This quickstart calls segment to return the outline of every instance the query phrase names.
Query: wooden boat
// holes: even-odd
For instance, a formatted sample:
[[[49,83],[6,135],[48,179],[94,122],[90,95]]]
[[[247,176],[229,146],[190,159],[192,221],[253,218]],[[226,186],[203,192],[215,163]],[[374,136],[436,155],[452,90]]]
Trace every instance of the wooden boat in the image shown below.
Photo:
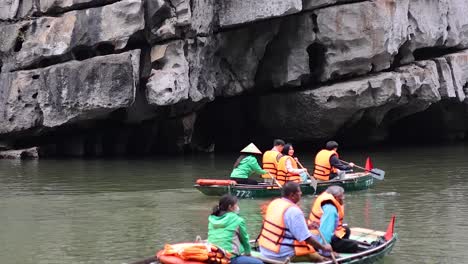
[[[361,242],[366,245],[375,244],[379,241],[381,241],[381,243],[370,248],[365,251],[358,253],[351,254],[339,253],[339,257],[337,257],[337,261],[341,264],[346,263],[353,264],[364,263],[374,263],[382,259],[386,255],[390,253],[397,240],[397,234],[392,232],[390,239],[387,241],[381,238],[385,235],[385,232],[362,228],[351,228],[351,234],[350,238]],[[283,264],[286,262],[272,260],[264,257],[257,251],[252,251],[252,256],[256,257],[260,259],[265,263],[274,264]],[[333,264],[332,260],[324,262],[319,262],[322,264]],[[301,263],[305,264],[310,262],[293,262],[296,263]]]
[[[240,184],[233,184],[221,185],[217,184],[205,185],[195,184],[194,187],[204,194],[210,196],[221,196],[227,193],[231,193],[239,198],[260,198],[279,197],[281,194],[281,190],[277,185],[269,184],[250,185]],[[346,174],[345,178],[328,181],[318,181],[316,191],[314,187],[307,183],[301,184],[301,188],[303,195],[309,195],[318,194],[324,191],[331,185],[338,185],[343,187],[347,191],[354,191],[367,189],[374,185],[375,180],[370,173],[359,172],[361,173],[352,173]]]
[[[380,261],[383,257],[391,252],[397,240],[397,234],[393,232],[394,223],[394,219],[393,217],[387,229],[388,234],[385,232],[363,228],[351,228],[351,234],[350,238],[356,240],[369,247],[367,250],[357,253],[350,254],[340,253],[336,260],[341,264],[347,263],[348,264],[374,263]],[[273,260],[263,257],[258,250],[258,247],[253,239],[251,242],[253,250],[252,252],[252,256],[258,258],[268,264],[285,264],[289,263],[289,260],[283,261]],[[131,263],[132,264],[158,264],[160,263],[154,256],[149,258]],[[333,264],[332,260],[324,262],[319,262],[322,264]],[[309,264],[313,262],[296,262],[295,263]]]

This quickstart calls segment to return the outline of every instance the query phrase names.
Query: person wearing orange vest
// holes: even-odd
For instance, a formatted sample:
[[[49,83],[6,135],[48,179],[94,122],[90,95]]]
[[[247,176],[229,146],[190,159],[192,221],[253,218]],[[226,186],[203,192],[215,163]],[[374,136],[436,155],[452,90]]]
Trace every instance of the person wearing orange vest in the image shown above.
[[[289,182],[283,186],[282,193],[282,197],[274,200],[268,205],[260,234],[257,241],[260,249],[260,253],[265,257],[270,259],[283,261],[289,257],[292,261],[317,262],[328,260],[319,254],[315,249],[321,250],[325,252],[331,251],[331,245],[322,245],[316,240],[319,238],[311,234],[306,223],[303,211],[297,205],[301,198],[302,194],[299,183]]]
[[[272,149],[264,152],[262,159],[263,169],[269,173],[267,173],[262,175],[262,179],[263,178],[265,182],[269,182],[270,183],[274,181],[271,179],[271,175],[272,177],[276,177],[277,173],[277,167],[279,160],[282,156],[281,151],[282,153],[285,143],[283,140],[279,139],[275,139],[273,143],[274,145]]]
[[[284,155],[279,159],[277,170],[277,176],[276,178],[280,184],[284,185],[286,182],[293,181],[301,184],[302,180],[300,174],[306,172],[308,169],[298,169],[297,158],[294,157],[294,150],[293,145],[289,143],[284,146],[282,153]]]
[[[326,143],[326,148],[318,152],[315,158],[314,174],[313,177],[319,180],[326,181],[331,180],[335,178],[344,176],[345,171],[349,170],[354,167],[354,163],[350,162],[349,165],[345,165],[339,160],[339,156],[337,151],[338,147],[338,143],[334,141],[330,141]]]
[[[334,251],[341,253],[355,253],[367,249],[365,248],[361,248],[359,243],[357,241],[349,239],[350,234],[350,230],[347,226],[343,225],[343,220],[345,215],[343,202],[344,198],[344,189],[339,186],[331,186],[327,188],[328,189],[317,197],[314,202],[308,219],[308,223],[312,233],[319,235],[319,230],[323,235],[327,243],[330,243]]]

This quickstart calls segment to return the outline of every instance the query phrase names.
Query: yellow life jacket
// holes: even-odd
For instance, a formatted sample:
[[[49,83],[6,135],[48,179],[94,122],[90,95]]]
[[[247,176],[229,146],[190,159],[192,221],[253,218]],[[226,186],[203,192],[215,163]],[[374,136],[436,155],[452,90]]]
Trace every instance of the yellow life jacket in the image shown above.
[[[312,206],[311,211],[309,215],[308,223],[310,227],[310,225],[319,227],[321,219],[323,212],[322,206],[328,202],[332,204],[337,208],[338,214],[338,222],[334,234],[339,238],[343,238],[346,233],[346,229],[342,226],[344,217],[344,206],[339,203],[334,196],[326,192],[324,192],[317,197]],[[310,231],[314,234],[319,235],[318,229],[313,229]]]
[[[286,163],[289,159],[291,162],[291,164],[294,169],[298,168],[296,160],[292,157],[288,155],[284,155],[286,156],[281,157],[278,163],[277,172],[277,174],[276,178],[281,185],[283,185],[288,182],[292,181],[294,182],[301,183],[301,177],[297,174],[288,172],[286,167]]]
[[[336,155],[338,156],[338,153],[336,151],[323,149],[324,150],[319,151],[315,158],[314,174],[313,176],[317,179],[325,181],[328,181],[331,173],[335,173],[337,172],[336,168],[332,167],[330,163],[330,160],[331,156]]]
[[[300,242],[291,237],[286,236],[286,231],[289,231],[284,222],[284,214],[289,207],[297,207],[297,205],[287,199],[277,198],[271,202],[268,206],[259,237],[258,242],[260,246],[278,254],[282,245],[294,247],[296,257],[316,252],[316,250],[310,245],[309,245],[304,241]],[[293,244],[283,243],[285,238],[289,239],[293,239]]]
[[[274,177],[276,177],[277,173],[277,164],[278,166],[277,156],[282,154],[277,151],[271,150],[269,150],[264,153],[262,158],[263,170],[267,171],[268,172]],[[262,178],[269,179],[271,178],[268,174],[264,174],[263,176],[262,174]]]

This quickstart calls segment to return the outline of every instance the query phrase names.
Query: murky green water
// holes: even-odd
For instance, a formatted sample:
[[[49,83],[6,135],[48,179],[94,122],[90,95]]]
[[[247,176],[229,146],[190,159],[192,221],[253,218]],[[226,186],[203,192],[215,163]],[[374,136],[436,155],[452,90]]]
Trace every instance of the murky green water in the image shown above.
[[[0,264],[109,263],[122,263],[147,257],[167,243],[193,240],[198,234],[206,238],[207,216],[218,199],[204,196],[191,187],[195,179],[201,177],[221,177],[228,174],[233,161],[236,156],[200,156],[162,160],[51,160],[22,162],[16,161],[0,161]],[[385,259],[385,263],[465,263],[468,258],[467,243],[468,225],[466,221],[468,214],[468,146],[392,149],[363,152],[343,152],[342,157],[363,164],[366,155],[372,156],[375,166],[386,171],[386,181],[378,183],[372,190],[347,194],[346,201],[347,216],[346,220],[350,225],[384,230],[392,214],[398,215],[396,228],[400,238],[392,254]],[[260,226],[259,207],[266,200],[241,200],[240,205],[242,215],[247,219],[251,237],[257,236]],[[307,213],[313,197],[305,197],[301,204]],[[301,155],[304,165],[312,165],[312,155]]]

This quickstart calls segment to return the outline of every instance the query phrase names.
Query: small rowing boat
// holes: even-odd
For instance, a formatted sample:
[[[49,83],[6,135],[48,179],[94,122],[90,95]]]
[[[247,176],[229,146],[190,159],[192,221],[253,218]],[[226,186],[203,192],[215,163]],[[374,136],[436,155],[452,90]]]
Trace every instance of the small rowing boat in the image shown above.
[[[382,258],[390,253],[397,241],[398,236],[394,231],[395,217],[392,217],[386,232],[364,228],[351,228],[351,232],[350,239],[358,241],[367,248],[366,250],[358,253],[339,253],[336,259],[337,263],[344,264],[364,264],[379,262]],[[273,260],[262,256],[258,250],[258,246],[254,240],[251,241],[253,251],[252,249],[251,255],[259,259],[268,264],[285,264],[289,263],[289,259],[283,261]],[[171,263],[164,263],[155,257],[150,257],[150,258],[130,263],[133,264],[173,264]],[[180,261],[174,264],[205,264],[202,262],[184,261]],[[325,262],[320,262],[320,264],[334,264],[333,259]],[[296,262],[294,263],[308,264],[317,262]]]
[[[386,234],[385,232],[362,228],[351,228],[351,234],[350,238],[359,241],[364,245],[369,245],[369,249],[358,253],[349,254],[347,253],[339,253],[339,257],[336,258],[337,262],[341,264],[354,264],[375,263],[382,259],[383,257],[391,252],[397,240],[397,234],[393,232],[387,240],[383,238]],[[257,251],[252,251],[252,256],[261,259],[264,263],[273,264],[286,264],[282,261],[272,260],[264,257]],[[332,260],[324,262],[319,262],[322,264],[334,264]],[[295,263],[309,264],[313,262],[296,262]]]
[[[221,196],[227,193],[237,196],[239,198],[264,198],[279,197],[281,194],[281,188],[274,184],[263,184],[255,185],[237,184],[233,181],[229,180],[199,179],[194,186],[197,189],[202,193],[209,196]],[[338,185],[343,187],[347,191],[355,191],[367,189],[374,185],[375,180],[370,173],[361,172],[357,173],[347,173],[343,179],[335,179],[328,181],[318,181],[316,189],[308,183],[301,184],[301,188],[303,195],[309,195],[318,194],[324,191],[331,185]]]

